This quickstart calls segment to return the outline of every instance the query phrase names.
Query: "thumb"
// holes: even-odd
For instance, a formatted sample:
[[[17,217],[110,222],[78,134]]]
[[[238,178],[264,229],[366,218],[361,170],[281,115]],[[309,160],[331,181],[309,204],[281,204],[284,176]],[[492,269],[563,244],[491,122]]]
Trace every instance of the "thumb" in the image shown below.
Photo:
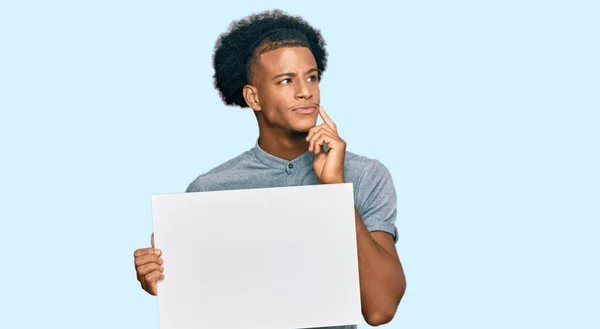
[[[151,238],[151,247],[154,248],[155,248],[154,239],[154,233],[152,233]]]

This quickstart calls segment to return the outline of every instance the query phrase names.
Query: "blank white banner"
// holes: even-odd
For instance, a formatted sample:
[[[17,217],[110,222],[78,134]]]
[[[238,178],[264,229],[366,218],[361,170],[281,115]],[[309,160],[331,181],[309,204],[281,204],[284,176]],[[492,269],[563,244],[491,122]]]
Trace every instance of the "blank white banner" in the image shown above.
[[[358,324],[362,323],[354,210],[353,185],[349,183],[321,185],[159,195],[152,197],[155,244],[163,253],[165,279],[157,286],[160,329],[294,329]]]

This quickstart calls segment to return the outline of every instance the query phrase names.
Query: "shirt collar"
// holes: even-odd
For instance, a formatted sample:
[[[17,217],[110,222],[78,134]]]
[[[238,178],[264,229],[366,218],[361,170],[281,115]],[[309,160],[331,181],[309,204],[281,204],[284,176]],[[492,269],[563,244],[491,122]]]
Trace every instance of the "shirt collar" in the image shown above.
[[[252,150],[252,152],[260,162],[272,168],[277,169],[288,169],[291,163],[293,168],[302,169],[308,168],[312,168],[313,156],[313,152],[307,151],[302,154],[294,159],[290,160],[283,159],[272,155],[263,150],[259,145],[257,140],[255,146]]]

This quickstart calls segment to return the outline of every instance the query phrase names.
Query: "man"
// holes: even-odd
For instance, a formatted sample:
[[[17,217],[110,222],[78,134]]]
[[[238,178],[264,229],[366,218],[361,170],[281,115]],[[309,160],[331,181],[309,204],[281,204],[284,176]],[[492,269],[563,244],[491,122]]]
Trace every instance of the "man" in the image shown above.
[[[215,72],[213,81],[225,104],[253,109],[259,126],[259,137],[255,147],[196,178],[188,187],[187,192],[192,192],[352,182],[354,187],[355,213],[362,312],[367,323],[373,326],[384,324],[392,320],[406,288],[405,276],[394,245],[398,238],[395,224],[396,214],[396,195],[390,173],[381,162],[346,151],[346,143],[339,135],[335,124],[320,105],[319,82],[326,67],[327,52],[321,34],[301,18],[289,16],[278,9],[252,15],[231,24],[228,30],[217,39],[213,61]],[[164,280],[161,251],[154,248],[153,234],[151,240],[152,248],[137,249],[134,254],[137,276],[144,290],[153,295],[157,295],[157,280]],[[318,114],[325,122],[316,127]]]

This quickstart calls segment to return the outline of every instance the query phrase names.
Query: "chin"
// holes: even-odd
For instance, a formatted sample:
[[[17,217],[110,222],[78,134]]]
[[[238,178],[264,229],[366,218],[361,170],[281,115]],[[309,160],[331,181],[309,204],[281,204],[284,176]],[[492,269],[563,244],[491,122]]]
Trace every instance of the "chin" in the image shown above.
[[[311,128],[312,128],[316,125],[312,124],[314,125],[298,126],[292,127],[291,130],[296,132],[299,133],[303,133],[307,134]]]
[[[308,131],[299,131],[293,130],[290,132],[290,136],[295,139],[306,139],[306,138],[308,135]]]
[[[314,127],[316,124],[316,120],[315,122],[303,124],[299,124],[293,125],[290,129],[292,132],[292,136],[294,136],[306,138],[310,129]]]
[[[291,127],[293,131],[294,130],[300,132],[308,132],[311,128],[315,127],[317,122],[316,118],[312,120],[303,120],[299,122],[298,122]]]

